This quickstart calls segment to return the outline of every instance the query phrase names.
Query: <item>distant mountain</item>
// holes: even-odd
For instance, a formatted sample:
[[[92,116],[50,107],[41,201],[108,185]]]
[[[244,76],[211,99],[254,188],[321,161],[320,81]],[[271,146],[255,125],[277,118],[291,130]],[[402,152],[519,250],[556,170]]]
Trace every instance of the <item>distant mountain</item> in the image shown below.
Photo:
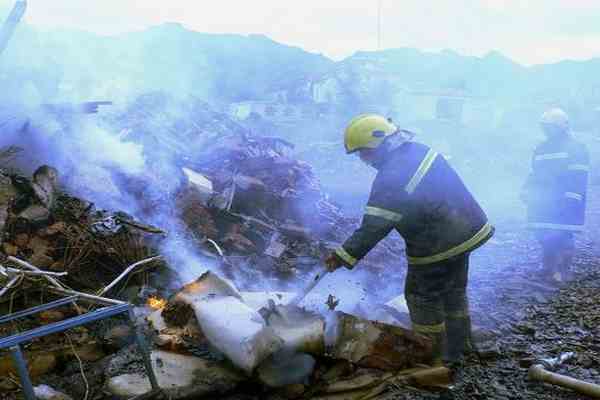
[[[20,94],[29,99],[57,97],[71,99],[132,96],[140,92],[159,90],[167,90],[177,94],[191,94],[208,101],[236,101],[260,98],[280,87],[284,87],[307,76],[322,73],[333,65],[332,61],[323,56],[306,52],[299,48],[283,45],[261,35],[221,35],[198,33],[170,23],[161,25],[144,31],[113,36],[101,36],[81,31],[58,31],[42,32],[21,26],[0,61],[0,84],[9,89],[6,93]],[[38,93],[23,93],[29,82],[33,82]]]
[[[20,27],[6,51],[0,58],[0,102],[12,101],[25,104],[52,101],[76,101],[95,99],[127,100],[144,92],[163,91],[183,97],[190,95],[207,102],[220,105],[247,100],[260,101],[270,100],[323,103],[333,99],[350,114],[359,109],[380,109],[367,106],[379,103],[382,109],[398,93],[431,93],[460,90],[469,96],[509,107],[519,103],[559,104],[574,110],[600,104],[600,59],[525,67],[494,51],[482,57],[464,56],[452,51],[427,52],[409,48],[392,49],[375,52],[359,52],[339,62],[335,62],[323,56],[278,43],[262,35],[207,34],[189,30],[178,24],[168,23],[142,31],[112,36],[102,36],[86,32],[70,30],[38,31],[26,25]]]
[[[337,64],[336,68],[347,71],[370,64],[376,66],[379,74],[384,74],[387,79],[393,78],[398,85],[409,90],[438,90],[446,88],[464,88],[472,95],[492,98],[498,100],[522,100],[523,96],[530,97],[568,97],[575,93],[589,97],[593,87],[600,94],[600,58],[583,61],[565,61],[558,63],[525,67],[496,51],[491,52],[482,57],[464,56],[449,50],[438,52],[426,52],[411,48],[399,48],[373,52],[358,52]]]

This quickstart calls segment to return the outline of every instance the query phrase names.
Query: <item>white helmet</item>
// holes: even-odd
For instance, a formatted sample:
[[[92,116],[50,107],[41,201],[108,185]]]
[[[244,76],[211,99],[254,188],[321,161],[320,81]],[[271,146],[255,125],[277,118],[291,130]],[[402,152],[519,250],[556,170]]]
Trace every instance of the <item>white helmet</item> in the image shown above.
[[[563,110],[559,108],[552,108],[543,113],[541,118],[540,123],[544,124],[553,125],[559,128],[564,131],[569,131],[569,118],[567,114]]]

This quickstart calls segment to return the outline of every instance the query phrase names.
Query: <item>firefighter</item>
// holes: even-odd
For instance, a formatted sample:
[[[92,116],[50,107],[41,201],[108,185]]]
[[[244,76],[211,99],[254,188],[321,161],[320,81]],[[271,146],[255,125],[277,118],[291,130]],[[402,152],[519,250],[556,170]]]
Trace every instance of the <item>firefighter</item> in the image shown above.
[[[541,128],[546,138],[534,151],[532,162],[532,171],[526,182],[523,197],[527,204],[528,214],[528,225],[534,232],[543,249],[542,264],[542,278],[553,283],[559,284],[570,278],[570,268],[574,253],[574,233],[582,230],[584,225],[589,167],[589,156],[585,146],[574,139],[571,134],[568,115],[560,108],[553,108],[543,114],[540,121]]]
[[[352,119],[345,132],[345,148],[347,153],[357,153],[363,161],[378,170],[360,227],[326,259],[328,270],[334,270],[342,266],[351,269],[381,240],[394,229],[405,239],[408,268],[405,286],[405,295],[414,331],[431,338],[434,345],[434,363],[440,365],[444,357],[448,361],[457,361],[470,346],[471,325],[466,292],[468,278],[469,254],[488,240],[494,234],[494,228],[488,221],[484,212],[444,157],[425,145],[412,141],[412,133],[398,128],[391,121],[379,115],[365,114]]]

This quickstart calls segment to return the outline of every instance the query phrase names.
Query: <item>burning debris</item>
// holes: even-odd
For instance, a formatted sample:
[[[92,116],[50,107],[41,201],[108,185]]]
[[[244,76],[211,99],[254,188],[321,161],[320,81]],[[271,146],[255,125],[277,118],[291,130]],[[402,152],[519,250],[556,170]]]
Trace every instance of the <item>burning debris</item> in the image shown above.
[[[269,387],[277,388],[297,384],[316,383],[314,374],[320,363],[329,363],[342,360],[354,366],[384,371],[400,371],[412,369],[431,360],[431,345],[426,338],[417,336],[403,329],[383,324],[377,324],[344,314],[336,314],[326,322],[325,318],[293,305],[284,306],[275,305],[265,317],[245,304],[242,296],[232,283],[208,272],[193,282],[186,285],[168,300],[168,304],[148,317],[158,339],[157,345],[172,348],[174,342],[193,341],[195,346],[210,349],[212,357],[225,358],[248,377],[256,374],[259,380]],[[112,378],[113,394],[119,394],[130,376]],[[376,372],[375,376],[390,378],[396,374],[382,375]],[[192,340],[189,334],[190,329],[196,332]],[[383,379],[374,379],[373,383],[382,383]],[[178,348],[190,355],[195,352]],[[187,388],[187,380],[181,385]]]

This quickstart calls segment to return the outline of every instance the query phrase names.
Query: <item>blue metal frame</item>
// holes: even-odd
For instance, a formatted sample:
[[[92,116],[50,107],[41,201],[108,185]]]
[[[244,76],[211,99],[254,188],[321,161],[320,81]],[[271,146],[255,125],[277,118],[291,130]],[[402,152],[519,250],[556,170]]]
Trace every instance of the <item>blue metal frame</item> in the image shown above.
[[[10,314],[0,317],[0,324],[7,322],[30,315],[64,305],[73,302],[77,300],[77,296],[71,296],[66,298],[57,300],[49,303],[31,308],[18,312]]]
[[[93,299],[75,294],[71,296],[2,317],[0,319],[0,324],[8,322],[67,304],[75,302],[79,300],[96,303],[112,304],[94,311],[23,332],[0,339],[0,349],[9,348],[18,373],[26,400],[36,399],[20,344],[47,335],[64,331],[79,326],[120,314],[127,314],[130,325],[135,333],[137,343],[142,353],[146,371],[153,390],[159,393],[160,389],[153,370],[148,350],[143,336],[137,328],[131,304],[98,297]]]

